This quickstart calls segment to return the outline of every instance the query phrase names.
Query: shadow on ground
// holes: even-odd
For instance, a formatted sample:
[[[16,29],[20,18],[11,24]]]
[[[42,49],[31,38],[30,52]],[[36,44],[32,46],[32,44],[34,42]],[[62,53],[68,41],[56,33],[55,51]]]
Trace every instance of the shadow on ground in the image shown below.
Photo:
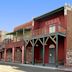
[[[10,66],[15,70],[19,71],[20,72],[71,72],[69,71],[65,71],[57,70],[53,69],[55,70],[51,69],[53,70],[49,69],[45,69],[32,67],[22,66],[18,65],[8,64],[0,63],[0,65],[3,65]]]

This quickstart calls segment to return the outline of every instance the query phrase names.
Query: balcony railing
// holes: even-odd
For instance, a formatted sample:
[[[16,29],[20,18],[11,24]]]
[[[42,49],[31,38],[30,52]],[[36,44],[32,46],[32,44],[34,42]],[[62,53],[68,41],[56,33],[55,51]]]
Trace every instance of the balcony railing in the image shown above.
[[[7,48],[18,47],[22,46],[24,43],[23,41],[11,41],[5,44],[5,48]]]
[[[46,35],[47,34],[59,32],[64,33],[66,32],[66,28],[60,24],[56,25],[58,24],[52,24],[54,25],[49,25],[45,27],[34,30],[33,31],[32,36],[33,34],[33,37],[37,36]],[[54,30],[53,27],[51,30],[50,27],[54,26]]]
[[[15,37],[15,36],[7,41],[5,45],[6,48],[12,48],[13,46],[16,47],[22,46],[24,44],[24,40],[29,39],[33,38],[32,37],[32,33],[28,34],[25,34],[25,36],[22,36],[18,37],[20,36]]]
[[[66,33],[66,28],[60,24],[57,25],[57,24],[49,25],[42,28],[39,28],[39,29],[34,30],[32,32],[28,33],[23,36],[20,37],[19,35],[18,37],[14,37],[11,39],[6,43],[6,47],[9,47],[10,48],[14,46],[21,46],[24,42],[23,40],[25,40],[28,39],[29,40],[29,39],[32,39],[32,37],[43,36],[43,35],[46,35],[51,33],[56,33],[56,32]],[[53,27],[53,28],[50,28],[50,27]],[[52,31],[50,31],[52,29]],[[54,27],[53,26],[54,26]]]

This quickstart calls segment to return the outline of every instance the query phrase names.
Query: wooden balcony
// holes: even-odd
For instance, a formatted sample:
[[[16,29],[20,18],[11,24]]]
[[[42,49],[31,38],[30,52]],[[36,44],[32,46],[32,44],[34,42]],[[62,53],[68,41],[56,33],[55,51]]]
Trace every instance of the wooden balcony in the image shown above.
[[[32,33],[28,34],[27,34],[23,37],[24,36],[18,37],[16,38],[15,36],[12,40],[11,38],[10,41],[9,41],[5,44],[5,48],[9,48],[16,47],[22,47],[20,46],[24,45],[24,40],[27,40],[28,38],[28,40],[32,38]]]
[[[33,34],[33,37],[46,35],[52,33],[60,32],[61,33],[66,33],[66,28],[60,24],[56,25],[58,24],[53,24],[55,25],[49,25],[45,27],[34,30],[33,31],[32,36]],[[53,32],[50,31],[50,26],[54,26],[55,28]]]
[[[40,37],[38,36],[42,37],[41,36],[49,34],[58,32],[62,33],[66,33],[66,28],[63,26],[59,24],[58,25],[56,24],[52,25],[49,25],[45,27],[34,30],[32,31],[34,32],[27,33],[23,36],[20,37],[19,35],[16,39],[16,37],[12,39],[10,39],[12,40],[5,44],[6,49],[7,48],[12,48],[13,46],[16,47],[20,47],[24,44],[24,40],[29,40],[33,38],[34,37]],[[56,27],[54,28],[54,32],[52,29],[53,32],[50,32],[50,27],[52,26]]]
[[[24,41],[22,40],[20,41],[11,41],[5,44],[5,48],[10,48],[17,47],[21,47],[24,43]]]
[[[32,32],[29,32],[31,33],[25,34],[23,38],[25,39],[23,40],[28,40],[32,39]]]

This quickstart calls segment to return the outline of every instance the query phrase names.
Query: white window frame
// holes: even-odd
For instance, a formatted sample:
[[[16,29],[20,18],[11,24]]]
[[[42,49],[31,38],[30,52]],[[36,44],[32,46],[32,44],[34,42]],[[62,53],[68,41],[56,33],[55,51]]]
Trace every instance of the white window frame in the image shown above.
[[[49,28],[49,33],[55,33],[56,31],[56,26],[54,25],[50,25]]]

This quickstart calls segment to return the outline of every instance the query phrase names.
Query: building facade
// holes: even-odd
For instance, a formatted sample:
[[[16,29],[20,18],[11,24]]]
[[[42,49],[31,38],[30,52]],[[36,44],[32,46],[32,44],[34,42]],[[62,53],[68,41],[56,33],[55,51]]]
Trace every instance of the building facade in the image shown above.
[[[5,48],[5,44],[4,41],[5,43],[5,38],[7,38],[6,33],[8,32],[1,30],[0,31],[0,60],[2,60],[4,56],[3,57],[4,52],[3,49]]]
[[[71,45],[72,37],[72,19],[71,21],[72,17],[72,7],[70,5],[66,5],[50,12],[35,18],[33,18],[33,20],[27,23],[26,23],[14,28],[14,31],[10,33],[7,33],[7,35],[10,35],[11,39],[8,43],[6,43],[4,50],[4,61],[7,62],[16,62],[24,64],[24,63],[27,64],[34,64],[51,65],[56,65],[54,66],[62,65],[71,66],[72,64],[72,43]]]

